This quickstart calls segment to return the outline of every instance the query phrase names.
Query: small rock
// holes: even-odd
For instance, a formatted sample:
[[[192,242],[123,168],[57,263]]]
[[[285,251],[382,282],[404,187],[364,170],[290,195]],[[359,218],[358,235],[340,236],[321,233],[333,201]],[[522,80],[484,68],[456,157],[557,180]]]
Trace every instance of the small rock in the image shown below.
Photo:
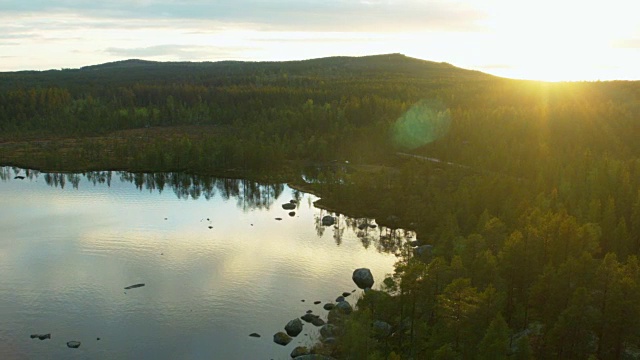
[[[324,216],[321,221],[323,226],[330,226],[334,225],[336,220],[335,217],[327,215],[328,216]]]
[[[289,202],[293,204],[297,204],[299,202],[297,200],[293,199],[292,198]]]
[[[369,224],[369,227],[371,228],[375,228],[378,226],[375,224]]]
[[[348,292],[343,292],[342,295],[343,297],[347,297],[352,293]]]
[[[358,225],[358,229],[361,230],[362,230],[366,229],[369,225],[367,223],[363,223],[363,224]]]
[[[261,335],[257,333],[253,333],[249,334],[250,337],[254,337],[259,338],[261,337]]]
[[[96,340],[99,341],[100,341],[100,337],[97,337]]]
[[[315,326],[321,326],[325,325],[325,321],[322,319],[318,317],[316,317],[310,322]]]
[[[322,302],[320,301],[314,301],[314,304],[319,304]]]
[[[307,310],[306,313],[308,314],[314,312],[311,310]]]
[[[49,333],[47,334],[34,334],[30,335],[31,339],[39,338],[38,339],[40,340],[51,339],[51,334]]]
[[[145,286],[145,284],[143,283],[138,283],[140,284],[136,284],[128,286],[123,289],[127,290],[130,289],[137,288]]]
[[[301,315],[301,319],[307,322],[311,323],[314,319],[319,317],[318,315],[310,314],[312,313],[308,313],[302,316]]]
[[[76,348],[80,347],[81,343],[82,342],[76,341],[70,341],[65,344],[70,348]]]
[[[209,229],[212,229],[214,227],[212,226],[208,226]]]
[[[345,300],[344,296],[338,296],[335,301],[337,303],[344,301],[345,301]]]
[[[294,210],[296,208],[296,204],[292,203],[286,203],[281,205],[284,210]]]
[[[296,215],[295,211],[292,211],[287,214],[291,217],[294,217]]]
[[[301,302],[305,302],[304,298],[303,300],[302,298]]]
[[[322,307],[326,310],[329,310],[333,309],[335,305],[331,303],[327,303]]]
[[[275,220],[280,221],[283,219],[279,217],[276,217]]]
[[[301,346],[297,346],[299,347],[294,348],[290,355],[294,359],[303,355],[307,355],[310,354],[310,353],[307,347]]]
[[[22,176],[18,175],[13,178],[15,179],[25,179],[25,176]]]
[[[279,332],[275,334],[274,335],[273,341],[278,344],[285,346],[286,345],[293,340],[292,339],[290,336],[283,332]]]

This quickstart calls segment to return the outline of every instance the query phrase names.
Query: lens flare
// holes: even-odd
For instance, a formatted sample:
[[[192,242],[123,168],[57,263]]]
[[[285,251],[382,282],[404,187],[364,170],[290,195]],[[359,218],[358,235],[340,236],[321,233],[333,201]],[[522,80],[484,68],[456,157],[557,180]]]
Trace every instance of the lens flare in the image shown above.
[[[444,136],[449,130],[451,122],[451,112],[439,100],[421,100],[412,107],[398,119],[392,129],[392,140],[394,145],[401,149],[407,150],[414,149],[432,142]]]

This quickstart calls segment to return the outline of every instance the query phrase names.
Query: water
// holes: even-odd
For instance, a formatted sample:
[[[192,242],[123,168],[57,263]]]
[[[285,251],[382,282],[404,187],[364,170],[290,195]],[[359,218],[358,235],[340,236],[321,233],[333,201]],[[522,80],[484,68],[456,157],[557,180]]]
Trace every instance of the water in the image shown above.
[[[135,174],[108,172],[81,174],[47,174],[6,167],[0,169],[0,359],[287,359],[294,346],[314,344],[319,329],[305,322],[303,333],[285,347],[273,343],[273,334],[282,330],[286,323],[310,310],[326,319],[326,312],[313,301],[332,302],[341,292],[356,289],[350,278],[354,268],[370,267],[379,286],[385,274],[391,273],[396,257],[391,253],[401,238],[389,239],[387,229],[358,230],[357,225],[367,220],[339,216],[338,226],[324,227],[319,223],[325,212],[312,206],[317,197],[295,191],[284,185],[268,185],[239,180],[199,178],[184,174]],[[291,217],[280,205],[292,199],[299,200],[295,216]],[[38,333],[51,333],[51,339],[40,341],[29,336]],[[66,343],[72,339],[82,343],[79,349],[67,348]],[[347,298],[353,305],[360,294],[359,290]],[[127,290],[123,287],[144,282],[144,287]],[[248,337],[253,331],[262,334],[261,338]]]

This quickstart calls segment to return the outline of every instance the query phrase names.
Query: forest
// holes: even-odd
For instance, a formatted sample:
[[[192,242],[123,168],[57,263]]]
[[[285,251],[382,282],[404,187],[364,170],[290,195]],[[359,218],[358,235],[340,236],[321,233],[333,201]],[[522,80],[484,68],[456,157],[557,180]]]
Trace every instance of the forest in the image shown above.
[[[420,255],[404,240],[386,248],[399,256],[393,275],[375,281],[380,290],[367,291],[352,315],[339,319],[340,336],[335,344],[318,344],[317,350],[341,359],[640,359],[640,144],[640,81],[579,82],[553,83],[507,79],[396,54],[354,58],[341,57],[285,62],[160,63],[130,60],[76,69],[0,73],[0,164],[58,171],[118,170],[192,173],[284,182],[322,197],[318,205],[357,217],[374,218],[385,227],[414,230],[420,245],[432,245],[430,253]]]

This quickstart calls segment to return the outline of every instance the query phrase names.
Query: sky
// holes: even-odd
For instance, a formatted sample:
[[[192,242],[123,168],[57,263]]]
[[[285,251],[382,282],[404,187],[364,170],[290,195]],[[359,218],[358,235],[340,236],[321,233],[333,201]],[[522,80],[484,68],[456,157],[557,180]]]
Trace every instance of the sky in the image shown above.
[[[553,81],[640,80],[640,3],[636,0],[461,0],[457,1],[445,0],[209,0],[0,0],[0,71],[39,70],[73,68],[132,58],[160,61],[216,61],[223,60],[268,61],[298,60],[331,56],[358,56],[391,53],[400,53],[420,59],[443,62],[504,77]]]

